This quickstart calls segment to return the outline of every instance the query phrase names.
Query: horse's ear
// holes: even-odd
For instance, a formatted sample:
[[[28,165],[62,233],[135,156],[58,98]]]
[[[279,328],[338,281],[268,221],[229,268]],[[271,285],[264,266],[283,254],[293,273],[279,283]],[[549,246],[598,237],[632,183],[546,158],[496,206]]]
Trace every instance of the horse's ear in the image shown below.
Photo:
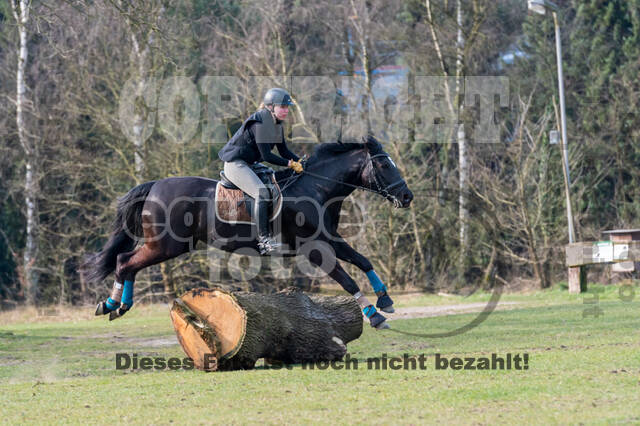
[[[369,132],[364,138],[363,136],[363,141],[366,145],[368,150],[371,151],[376,152],[381,149],[381,145],[379,141],[375,138],[372,132]]]

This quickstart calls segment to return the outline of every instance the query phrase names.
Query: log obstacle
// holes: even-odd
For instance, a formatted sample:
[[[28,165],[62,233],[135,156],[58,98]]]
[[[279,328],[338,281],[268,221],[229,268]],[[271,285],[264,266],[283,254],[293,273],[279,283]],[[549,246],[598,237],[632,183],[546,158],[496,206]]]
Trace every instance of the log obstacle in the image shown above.
[[[257,359],[263,358],[288,364],[340,360],[347,352],[346,344],[360,336],[363,328],[363,317],[359,306],[353,297],[341,296],[323,296],[307,294],[296,288],[292,287],[275,294],[261,294],[246,292],[228,292],[221,289],[194,289],[175,299],[170,314],[179,342],[185,352],[194,362],[196,368],[206,371],[222,371],[254,368]]]

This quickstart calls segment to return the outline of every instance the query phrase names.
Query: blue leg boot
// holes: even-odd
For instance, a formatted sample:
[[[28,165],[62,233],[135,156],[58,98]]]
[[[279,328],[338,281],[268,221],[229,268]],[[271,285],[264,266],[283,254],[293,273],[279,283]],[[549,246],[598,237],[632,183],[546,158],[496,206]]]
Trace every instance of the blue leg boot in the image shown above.
[[[369,270],[366,274],[375,292],[378,297],[376,307],[383,311],[387,313],[392,313],[396,311],[393,307],[393,301],[388,295],[386,286],[382,282],[374,270]]]
[[[97,306],[95,313],[95,316],[104,315],[116,310],[121,304],[120,300],[121,300],[123,289],[123,284],[115,281],[113,285],[111,296],[104,302],[100,302]]]
[[[111,321],[116,319],[122,316],[132,307],[133,303],[132,297],[133,295],[133,286],[134,282],[132,281],[125,280],[123,293],[122,296],[122,303],[119,309],[111,311],[109,319]]]

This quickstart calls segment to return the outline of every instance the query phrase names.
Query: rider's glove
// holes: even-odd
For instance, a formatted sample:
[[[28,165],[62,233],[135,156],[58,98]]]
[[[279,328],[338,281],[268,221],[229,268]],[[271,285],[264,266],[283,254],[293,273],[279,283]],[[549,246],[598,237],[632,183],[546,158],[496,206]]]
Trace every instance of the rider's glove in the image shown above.
[[[289,160],[288,167],[292,169],[297,173],[301,173],[303,171],[303,167],[301,163],[293,160]]]

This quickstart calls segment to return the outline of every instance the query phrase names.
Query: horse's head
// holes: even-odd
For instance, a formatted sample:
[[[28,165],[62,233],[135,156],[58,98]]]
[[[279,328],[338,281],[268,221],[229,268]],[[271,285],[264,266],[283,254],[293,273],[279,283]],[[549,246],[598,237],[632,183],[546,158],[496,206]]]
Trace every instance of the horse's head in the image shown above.
[[[382,146],[373,136],[369,135],[360,142],[336,143],[325,143],[317,147],[315,153],[309,160],[305,169],[307,174],[323,180],[328,192],[332,192],[331,187],[344,189],[346,184],[349,192],[358,187],[370,190],[383,196],[400,208],[406,208],[410,206],[413,196],[396,165],[388,154],[383,150]],[[280,172],[279,180],[292,176],[293,170]],[[316,174],[322,169],[322,175]]]
[[[396,165],[389,154],[384,151],[382,145],[371,135],[363,138],[365,144],[367,155],[361,176],[362,185],[382,195],[394,204],[398,208],[408,208],[413,198],[413,193],[408,187]]]

